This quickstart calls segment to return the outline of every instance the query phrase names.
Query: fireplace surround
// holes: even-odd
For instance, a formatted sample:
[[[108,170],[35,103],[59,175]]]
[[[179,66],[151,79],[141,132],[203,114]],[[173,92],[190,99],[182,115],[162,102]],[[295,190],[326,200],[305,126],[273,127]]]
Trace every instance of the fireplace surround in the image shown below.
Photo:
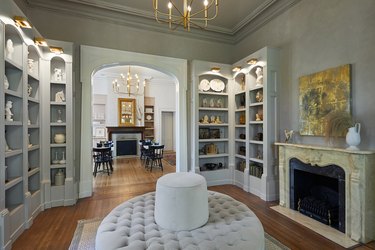
[[[355,151],[343,149],[309,145],[282,143],[275,143],[279,148],[279,172],[280,194],[279,206],[286,208],[291,209],[290,184],[291,159],[295,158],[302,162],[310,165],[315,168],[321,168],[325,166],[334,165],[338,166],[343,169],[345,176],[345,224],[344,231],[345,235],[357,242],[366,243],[375,239],[375,151]]]

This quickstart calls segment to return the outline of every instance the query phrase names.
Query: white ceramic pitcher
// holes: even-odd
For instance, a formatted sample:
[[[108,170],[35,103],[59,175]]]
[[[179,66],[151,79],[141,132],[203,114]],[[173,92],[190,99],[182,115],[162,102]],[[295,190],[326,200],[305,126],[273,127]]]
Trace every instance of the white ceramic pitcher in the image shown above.
[[[361,126],[360,123],[356,123],[355,126],[348,129],[348,132],[346,136],[346,143],[350,146],[346,149],[351,150],[359,150],[359,148],[357,147],[360,143],[361,142],[360,133]]]

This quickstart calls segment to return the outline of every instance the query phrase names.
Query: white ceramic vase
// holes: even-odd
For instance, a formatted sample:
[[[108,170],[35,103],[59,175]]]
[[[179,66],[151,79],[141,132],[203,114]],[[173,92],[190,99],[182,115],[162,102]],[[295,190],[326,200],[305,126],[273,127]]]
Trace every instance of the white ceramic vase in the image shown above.
[[[356,123],[355,126],[348,129],[348,132],[346,136],[346,143],[350,146],[346,149],[351,150],[359,150],[359,148],[357,147],[360,143],[361,142],[360,133],[361,126],[360,123]]]
[[[65,134],[55,134],[54,139],[55,143],[56,143],[60,144],[65,143]]]

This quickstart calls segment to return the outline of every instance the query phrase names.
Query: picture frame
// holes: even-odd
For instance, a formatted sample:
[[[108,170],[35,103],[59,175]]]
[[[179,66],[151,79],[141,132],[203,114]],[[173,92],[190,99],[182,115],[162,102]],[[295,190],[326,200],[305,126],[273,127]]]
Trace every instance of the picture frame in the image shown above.
[[[118,118],[119,126],[134,126],[136,121],[136,101],[135,99],[127,98],[118,98]]]
[[[210,133],[208,132],[210,132],[209,128],[200,128],[199,131],[199,139],[209,139],[210,137]]]
[[[209,132],[209,138],[212,139],[219,139],[220,137],[220,129],[210,129]]]
[[[103,127],[97,127],[99,128],[95,128],[94,132],[94,136],[97,137],[105,137],[105,128]]]

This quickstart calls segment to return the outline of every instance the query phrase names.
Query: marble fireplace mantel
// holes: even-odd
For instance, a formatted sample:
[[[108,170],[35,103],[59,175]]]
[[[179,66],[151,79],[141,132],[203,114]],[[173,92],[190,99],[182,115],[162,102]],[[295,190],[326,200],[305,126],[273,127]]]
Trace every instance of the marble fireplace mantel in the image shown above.
[[[297,144],[281,143],[275,143],[279,148],[279,162],[280,206],[290,209],[290,183],[289,176],[290,166],[290,159],[295,158],[316,167],[322,167],[333,164],[339,166],[345,170],[345,202],[346,206],[345,211],[345,234],[354,241],[366,243],[375,239],[375,151],[357,151],[319,146]]]

